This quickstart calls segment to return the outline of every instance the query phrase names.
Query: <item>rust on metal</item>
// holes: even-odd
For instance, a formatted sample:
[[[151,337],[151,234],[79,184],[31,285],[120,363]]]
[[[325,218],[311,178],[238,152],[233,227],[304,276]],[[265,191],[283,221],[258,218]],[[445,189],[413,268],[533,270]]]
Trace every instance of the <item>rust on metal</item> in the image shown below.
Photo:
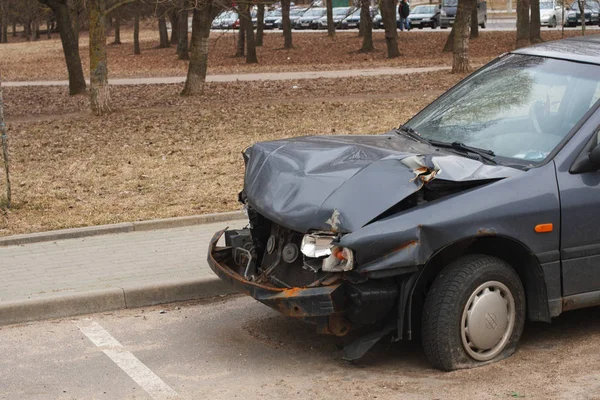
[[[492,236],[497,234],[495,229],[493,228],[479,228],[477,231],[477,235],[480,236]]]

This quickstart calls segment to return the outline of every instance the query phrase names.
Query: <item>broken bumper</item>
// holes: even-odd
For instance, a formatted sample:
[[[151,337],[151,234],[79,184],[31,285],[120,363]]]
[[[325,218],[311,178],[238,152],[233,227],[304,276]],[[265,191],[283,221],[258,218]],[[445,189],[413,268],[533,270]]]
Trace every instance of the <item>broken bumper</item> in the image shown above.
[[[228,283],[237,290],[248,295],[279,312],[287,316],[312,320],[321,326],[320,320],[325,318],[325,325],[323,330],[336,334],[345,333],[346,329],[340,326],[346,324],[342,322],[344,312],[345,292],[342,284],[305,288],[296,287],[287,289],[250,282],[237,272],[232,257],[232,251],[230,247],[218,247],[217,242],[226,230],[221,230],[214,235],[210,242],[208,256],[208,263],[210,267],[220,279]]]

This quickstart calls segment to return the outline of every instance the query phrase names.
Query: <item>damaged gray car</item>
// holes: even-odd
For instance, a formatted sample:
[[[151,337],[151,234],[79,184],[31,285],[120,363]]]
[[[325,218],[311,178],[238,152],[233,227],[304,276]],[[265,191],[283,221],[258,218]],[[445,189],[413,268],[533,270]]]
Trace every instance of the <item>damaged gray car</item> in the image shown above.
[[[381,135],[304,137],[258,143],[243,151],[246,169],[240,200],[248,210],[249,228],[217,232],[210,244],[208,262],[219,278],[285,315],[315,324],[318,332],[342,336],[355,329],[366,327],[368,332],[344,347],[344,358],[355,361],[384,336],[397,340],[421,340],[427,358],[433,366],[445,370],[474,367],[503,359],[515,352],[526,320],[547,322],[567,310],[600,304],[600,36],[592,36],[542,44],[503,55],[456,85],[401,127]],[[216,244],[224,234],[225,247]]]

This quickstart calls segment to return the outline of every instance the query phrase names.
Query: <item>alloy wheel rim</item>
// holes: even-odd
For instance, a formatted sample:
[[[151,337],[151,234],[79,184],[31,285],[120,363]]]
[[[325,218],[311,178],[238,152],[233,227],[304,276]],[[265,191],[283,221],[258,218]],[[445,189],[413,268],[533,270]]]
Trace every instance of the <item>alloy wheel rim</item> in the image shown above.
[[[477,287],[472,293],[465,305],[462,315],[460,332],[463,346],[467,354],[472,358],[478,361],[487,361],[492,359],[502,352],[506,346],[514,329],[515,319],[515,302],[512,294],[505,284],[497,281],[488,281]]]

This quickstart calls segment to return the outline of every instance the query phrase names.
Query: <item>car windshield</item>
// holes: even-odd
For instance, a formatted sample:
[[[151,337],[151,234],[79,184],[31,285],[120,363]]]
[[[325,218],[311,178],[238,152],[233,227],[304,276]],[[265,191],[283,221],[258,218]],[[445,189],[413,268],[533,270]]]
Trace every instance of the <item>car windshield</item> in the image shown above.
[[[553,3],[551,2],[540,2],[540,9],[553,9]]]
[[[275,10],[268,13],[267,17],[281,17],[282,15],[281,10]]]
[[[233,11],[228,11],[224,16],[223,14],[223,18],[237,18],[237,12]]]
[[[306,9],[292,9],[294,10],[290,10],[290,16],[297,16],[301,15],[306,12]],[[280,14],[281,16],[281,13]]]
[[[302,16],[307,17],[315,17],[322,16],[325,14],[326,10],[324,9],[320,9],[312,8],[314,9],[310,9]]]
[[[465,145],[493,151],[498,158],[509,158],[514,163],[518,160],[527,165],[544,161],[582,118],[585,113],[598,102],[600,95],[600,66],[547,58],[512,54],[502,58],[473,75],[431,104],[409,121],[405,126],[413,129],[425,139],[449,143],[460,142]]]
[[[452,7],[456,7],[458,2],[458,0],[444,0],[442,4],[444,5],[442,6]]]
[[[424,5],[420,6],[416,6],[413,10],[412,13],[415,14],[431,14],[435,12],[435,6]]]
[[[348,15],[350,12],[350,8],[348,7],[345,7],[341,8],[334,8],[333,11],[333,15],[339,16],[344,15]]]

